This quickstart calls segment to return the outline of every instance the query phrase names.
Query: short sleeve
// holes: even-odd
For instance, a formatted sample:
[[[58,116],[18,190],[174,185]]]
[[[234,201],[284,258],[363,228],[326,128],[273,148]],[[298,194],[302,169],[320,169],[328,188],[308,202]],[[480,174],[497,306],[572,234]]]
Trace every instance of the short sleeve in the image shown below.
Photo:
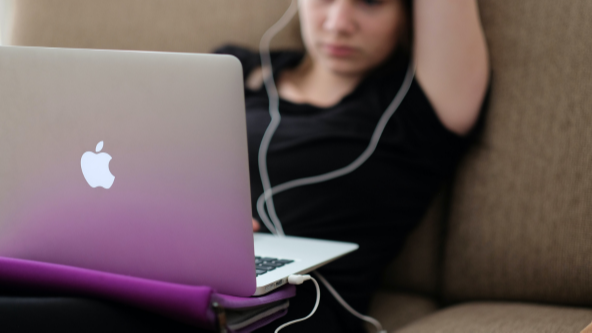
[[[444,174],[449,172],[455,167],[458,160],[467,147],[470,141],[469,136],[461,136],[450,130],[443,124],[425,93],[415,78],[403,102],[400,107],[400,112],[396,120],[401,123],[401,128],[405,128],[405,139],[408,143],[422,159],[425,165],[429,165],[434,170],[439,170]]]
[[[245,81],[249,74],[256,68],[261,66],[261,58],[259,53],[247,48],[234,45],[225,45],[214,50],[213,53],[231,55],[237,57],[241,63],[243,68],[243,77]],[[274,75],[276,75],[283,69],[297,65],[304,56],[303,52],[295,50],[284,50],[280,51],[272,51],[270,54]]]

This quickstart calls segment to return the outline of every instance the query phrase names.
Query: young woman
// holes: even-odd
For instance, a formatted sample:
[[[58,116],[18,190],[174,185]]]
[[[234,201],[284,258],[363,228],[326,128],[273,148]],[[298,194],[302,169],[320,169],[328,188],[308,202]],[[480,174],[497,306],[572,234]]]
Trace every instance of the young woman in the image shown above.
[[[409,231],[418,223],[443,179],[451,174],[467,143],[467,136],[477,120],[488,85],[490,72],[486,45],[480,22],[476,0],[300,0],[299,11],[305,52],[275,52],[271,54],[274,75],[279,94],[282,120],[269,146],[267,161],[271,186],[304,177],[319,175],[348,165],[364,151],[379,119],[401,87],[411,57],[416,65],[416,75],[406,96],[386,127],[375,152],[361,167],[350,174],[327,182],[292,189],[274,196],[275,207],[286,234],[354,242],[360,245],[359,250],[319,270],[351,306],[364,314],[383,268],[396,255]],[[246,49],[228,46],[216,52],[237,55],[244,69],[252,196],[254,202],[263,193],[257,158],[261,140],[270,120],[259,55]],[[281,332],[363,332],[363,324],[344,310],[323,287],[319,310],[310,320],[286,328]],[[292,302],[288,316],[279,323],[307,315],[313,307],[315,292],[312,285],[299,286],[298,295]],[[262,228],[254,219],[253,230]]]

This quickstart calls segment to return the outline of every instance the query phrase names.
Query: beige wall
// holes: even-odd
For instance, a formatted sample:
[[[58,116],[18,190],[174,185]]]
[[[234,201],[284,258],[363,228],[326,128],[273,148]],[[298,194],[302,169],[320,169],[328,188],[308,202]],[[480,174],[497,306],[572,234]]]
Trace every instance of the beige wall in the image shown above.
[[[13,22],[14,4],[15,0],[0,0],[0,45],[10,44],[10,37],[12,32]]]
[[[236,43],[256,48],[264,31],[280,18],[289,5],[291,0],[99,0],[17,0],[12,10],[14,17],[11,45],[69,47],[194,52],[207,52],[223,43]],[[301,47],[300,34],[297,19],[294,19],[289,26],[277,36],[272,43],[272,47]],[[5,3],[12,0],[0,0]]]

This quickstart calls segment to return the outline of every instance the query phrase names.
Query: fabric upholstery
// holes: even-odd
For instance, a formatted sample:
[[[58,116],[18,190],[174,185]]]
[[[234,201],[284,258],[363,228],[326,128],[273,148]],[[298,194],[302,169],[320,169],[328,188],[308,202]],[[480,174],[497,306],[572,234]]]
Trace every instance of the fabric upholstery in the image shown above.
[[[592,320],[592,309],[579,309],[573,308],[513,303],[469,303],[444,309],[417,321],[395,332],[400,333],[486,333],[502,332],[523,333],[578,333]]]
[[[257,47],[262,34],[274,23],[278,20],[290,4],[290,0],[118,0],[18,0],[13,3],[14,17],[10,42],[14,45],[68,47],[191,52],[209,52],[222,43],[232,42],[251,47]],[[275,38],[272,47],[302,47],[297,17]]]
[[[407,294],[392,292],[385,290],[381,290],[375,294],[370,307],[369,315],[380,321],[386,331],[391,331],[400,328],[416,320],[434,312],[438,309],[437,305],[432,299],[416,296],[412,294]],[[368,332],[375,332],[374,326],[368,325]]]
[[[587,0],[556,1],[552,0],[480,0],[482,18],[490,49],[493,72],[493,86],[490,106],[483,135],[461,165],[453,191],[444,265],[444,293],[449,302],[483,299],[514,300],[592,306],[592,173],[592,62],[592,19],[592,2]]]

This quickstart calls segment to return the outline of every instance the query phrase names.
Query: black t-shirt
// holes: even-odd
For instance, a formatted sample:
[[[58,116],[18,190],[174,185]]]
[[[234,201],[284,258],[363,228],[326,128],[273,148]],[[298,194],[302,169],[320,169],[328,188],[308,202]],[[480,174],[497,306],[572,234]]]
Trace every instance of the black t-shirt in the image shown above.
[[[274,196],[275,207],[286,234],[291,235],[355,242],[360,245],[359,250],[324,267],[320,270],[349,303],[360,311],[365,311],[371,294],[384,267],[399,250],[406,235],[420,220],[443,179],[451,174],[466,145],[466,139],[455,134],[444,127],[418,83],[414,80],[405,98],[385,128],[375,152],[364,164],[352,173],[326,182],[292,189]],[[267,160],[270,179],[272,186],[299,178],[322,174],[346,166],[356,159],[366,148],[379,119],[401,87],[407,68],[402,66],[387,73],[376,72],[366,77],[355,89],[334,106],[323,108],[307,104],[299,104],[280,99],[281,122],[270,144]],[[267,92],[263,86],[258,90],[245,89],[250,174],[253,214],[257,218],[256,201],[263,191],[258,165],[258,152],[262,137],[270,121]],[[225,46],[215,52],[234,55],[242,62],[245,79],[254,68],[261,66],[259,54],[240,47]],[[284,51],[271,53],[274,76],[277,80],[282,69],[295,67],[303,59],[303,52]]]

